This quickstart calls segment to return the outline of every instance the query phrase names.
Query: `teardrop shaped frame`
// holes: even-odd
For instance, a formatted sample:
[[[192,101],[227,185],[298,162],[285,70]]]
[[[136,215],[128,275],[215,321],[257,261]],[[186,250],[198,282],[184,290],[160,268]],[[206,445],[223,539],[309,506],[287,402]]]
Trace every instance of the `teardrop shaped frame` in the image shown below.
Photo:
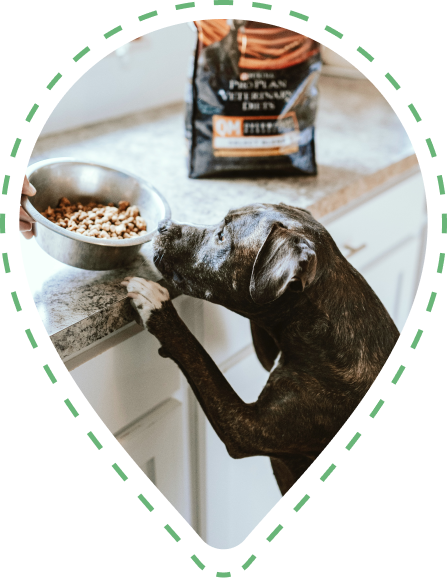
[[[430,196],[445,194],[443,177],[437,169],[439,162],[428,165],[425,159],[437,159],[437,152],[419,111],[397,79],[386,67],[386,63],[375,60],[373,48],[357,44],[356,39],[344,34],[338,22],[334,27],[324,23],[320,15],[304,14],[273,4],[254,2],[238,6],[238,0],[214,0],[214,4],[195,6],[195,1],[178,4],[158,4],[157,8],[143,14],[138,14],[124,26],[118,25],[106,31],[98,31],[98,35],[104,39],[104,47],[96,49],[95,60],[89,46],[81,47],[64,70],[46,81],[47,94],[54,108],[64,94],[59,89],[64,82],[74,82],[100,60],[132,39],[169,26],[198,19],[235,17],[256,20],[278,25],[311,37],[332,49],[360,69],[373,83],[388,101],[401,119],[406,116],[421,127],[412,143],[421,155],[426,154],[421,167],[426,185],[428,207]],[[281,523],[281,515],[287,510],[295,515],[305,507],[314,495],[318,498],[317,484],[324,483],[337,468],[337,454],[351,450],[361,437],[362,432],[352,427],[353,415],[370,423],[379,413],[390,395],[396,395],[396,390],[389,392],[388,384],[398,385],[412,370],[399,361],[403,347],[411,347],[417,354],[417,346],[424,332],[423,328],[414,333],[414,325],[408,321],[415,316],[415,310],[424,308],[426,313],[432,313],[440,289],[422,294],[420,285],[413,307],[399,341],[378,377],[361,403],[340,431],[306,473],[278,503],[242,544],[228,551],[228,565],[224,571],[215,570],[215,576],[231,576],[231,572],[250,569],[256,560],[266,554],[266,547],[282,532],[293,532],[294,525],[287,515],[287,522]],[[217,551],[203,542],[191,528],[185,530],[185,521],[166,504],[166,500],[148,479],[140,494],[133,496],[149,514],[155,509],[166,510],[165,525],[159,528],[171,535],[173,553],[182,539],[185,565],[194,565],[199,571],[214,566],[213,556]],[[50,354],[43,350],[37,362],[35,356],[31,362],[45,374],[52,386],[63,380],[71,395],[61,401],[65,408],[67,419],[75,419],[86,402],[67,370],[56,376],[51,368],[57,355],[48,336],[46,344]],[[433,281],[433,287],[437,288],[439,276],[443,271],[445,253],[431,254],[427,251],[422,277],[426,281]],[[88,435],[98,450],[103,447],[94,433],[99,418],[92,410],[90,431],[79,431],[80,435]],[[0,212],[0,240],[6,234],[6,223],[12,227],[15,216]],[[20,157],[21,137],[12,142],[11,152],[4,165],[11,166],[11,161]],[[33,103],[23,122],[38,124],[38,112],[41,103]],[[111,472],[125,481],[134,473],[120,468],[118,459],[111,466]],[[8,252],[2,252],[2,268],[0,274],[13,274]],[[31,349],[37,348],[32,325],[26,332]],[[2,194],[7,195],[11,175],[0,175],[3,179]],[[18,291],[13,291],[12,296],[16,312],[21,310]],[[441,234],[447,232],[447,215],[441,213],[442,227]],[[116,444],[117,453],[124,451],[112,435],[105,443]],[[24,284],[20,288],[20,292],[30,292]],[[18,164],[10,173],[21,170]],[[182,526],[181,536],[176,531]],[[60,395],[56,388],[53,395]],[[43,120],[36,138],[44,124]],[[19,134],[23,127],[17,127]]]

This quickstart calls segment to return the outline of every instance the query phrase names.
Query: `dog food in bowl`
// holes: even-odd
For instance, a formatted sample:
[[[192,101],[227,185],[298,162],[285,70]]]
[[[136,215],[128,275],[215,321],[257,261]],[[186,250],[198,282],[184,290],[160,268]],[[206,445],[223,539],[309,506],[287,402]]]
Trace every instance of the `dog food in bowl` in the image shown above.
[[[136,205],[132,205],[127,201],[118,201],[118,208],[112,203],[105,205],[92,201],[87,204],[77,203],[71,203],[68,198],[62,197],[56,208],[49,207],[41,213],[45,218],[69,231],[91,237],[95,237],[99,239],[127,239],[147,234],[147,226],[145,221],[140,215],[140,211]]]

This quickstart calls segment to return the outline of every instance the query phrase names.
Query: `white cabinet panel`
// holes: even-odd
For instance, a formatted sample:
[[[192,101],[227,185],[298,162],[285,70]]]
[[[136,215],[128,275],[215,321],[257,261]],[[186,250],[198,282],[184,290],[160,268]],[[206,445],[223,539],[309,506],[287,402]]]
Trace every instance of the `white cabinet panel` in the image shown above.
[[[401,332],[409,313],[414,299],[418,279],[419,267],[419,256],[421,245],[420,238],[414,238],[388,254],[367,266],[361,271],[367,281],[379,297]]]
[[[205,348],[217,364],[220,364],[252,342],[250,327],[250,323],[247,319],[220,306],[208,302],[204,302],[203,315],[204,313],[204,333],[202,342]]]
[[[161,358],[158,354],[159,342],[145,330],[88,361],[72,371],[71,374],[79,387],[100,417],[112,432],[116,432],[135,420],[170,396],[180,385],[181,374],[177,366],[171,360]]]
[[[103,58],[83,75],[78,80],[63,97],[44,126],[42,134],[56,133],[99,122],[170,104],[183,102],[188,69],[196,42],[196,34],[190,30],[188,25],[182,23],[152,32],[134,43],[128,44]]]
[[[135,424],[118,435],[117,439],[137,464],[146,474],[162,493],[189,523],[191,519],[191,507],[188,492],[189,487],[185,478],[187,465],[183,448],[182,412],[181,404],[177,400],[169,399]]]
[[[421,175],[417,174],[394,186],[364,203],[345,212],[349,208],[349,204],[340,216],[334,215],[327,217],[323,222],[337,244],[340,250],[350,261],[354,267],[361,271],[368,263],[391,250],[405,240],[420,235],[426,219],[425,212],[425,194]]]
[[[281,497],[271,466],[269,458],[262,456],[253,457],[236,460],[230,457],[224,445],[215,433],[208,421],[206,421],[205,432],[206,437],[205,448],[206,491],[203,497],[201,506],[206,511],[206,542],[216,548],[231,548],[242,542]],[[268,378],[268,373],[262,368],[254,353],[224,373],[227,379],[244,401],[251,402],[256,400]]]

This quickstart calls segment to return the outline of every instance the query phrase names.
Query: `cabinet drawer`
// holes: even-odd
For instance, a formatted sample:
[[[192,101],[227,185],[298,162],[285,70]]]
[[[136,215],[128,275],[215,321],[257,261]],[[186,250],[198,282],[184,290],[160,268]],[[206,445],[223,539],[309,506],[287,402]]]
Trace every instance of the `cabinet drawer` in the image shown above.
[[[408,238],[418,236],[425,221],[425,197],[423,183],[421,175],[417,174],[396,185],[358,206],[340,215],[334,215],[322,220],[324,224],[334,239],[340,250],[357,269],[361,268],[381,255],[386,253]]]
[[[250,323],[247,319],[220,306],[205,301],[203,310],[204,320],[204,327],[203,344],[206,350],[212,357],[217,364],[221,364],[233,355],[252,343]]]
[[[100,417],[112,432],[118,431],[166,399],[180,387],[180,372],[172,360],[164,359],[158,355],[159,343],[148,331],[143,331],[102,353],[71,371],[72,377]]]

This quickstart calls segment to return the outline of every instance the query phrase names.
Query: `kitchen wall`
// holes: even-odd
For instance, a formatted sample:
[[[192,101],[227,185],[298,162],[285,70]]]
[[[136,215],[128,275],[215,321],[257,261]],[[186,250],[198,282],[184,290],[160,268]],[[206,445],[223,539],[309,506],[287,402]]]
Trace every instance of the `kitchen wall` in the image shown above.
[[[196,40],[196,32],[192,23],[173,26],[147,35],[123,46],[91,68],[68,92],[59,103],[47,122],[41,134],[45,135],[57,133],[171,103],[183,101],[188,70],[192,63],[192,57]],[[363,77],[359,71],[339,56],[325,47],[322,47],[322,56],[325,63],[323,73],[338,76]]]
[[[186,82],[186,78],[196,40],[196,34],[189,24],[181,24],[151,33],[134,42],[127,44],[105,58],[88,71],[66,94],[53,112],[42,131],[42,135],[59,132],[175,102],[183,101]]]

